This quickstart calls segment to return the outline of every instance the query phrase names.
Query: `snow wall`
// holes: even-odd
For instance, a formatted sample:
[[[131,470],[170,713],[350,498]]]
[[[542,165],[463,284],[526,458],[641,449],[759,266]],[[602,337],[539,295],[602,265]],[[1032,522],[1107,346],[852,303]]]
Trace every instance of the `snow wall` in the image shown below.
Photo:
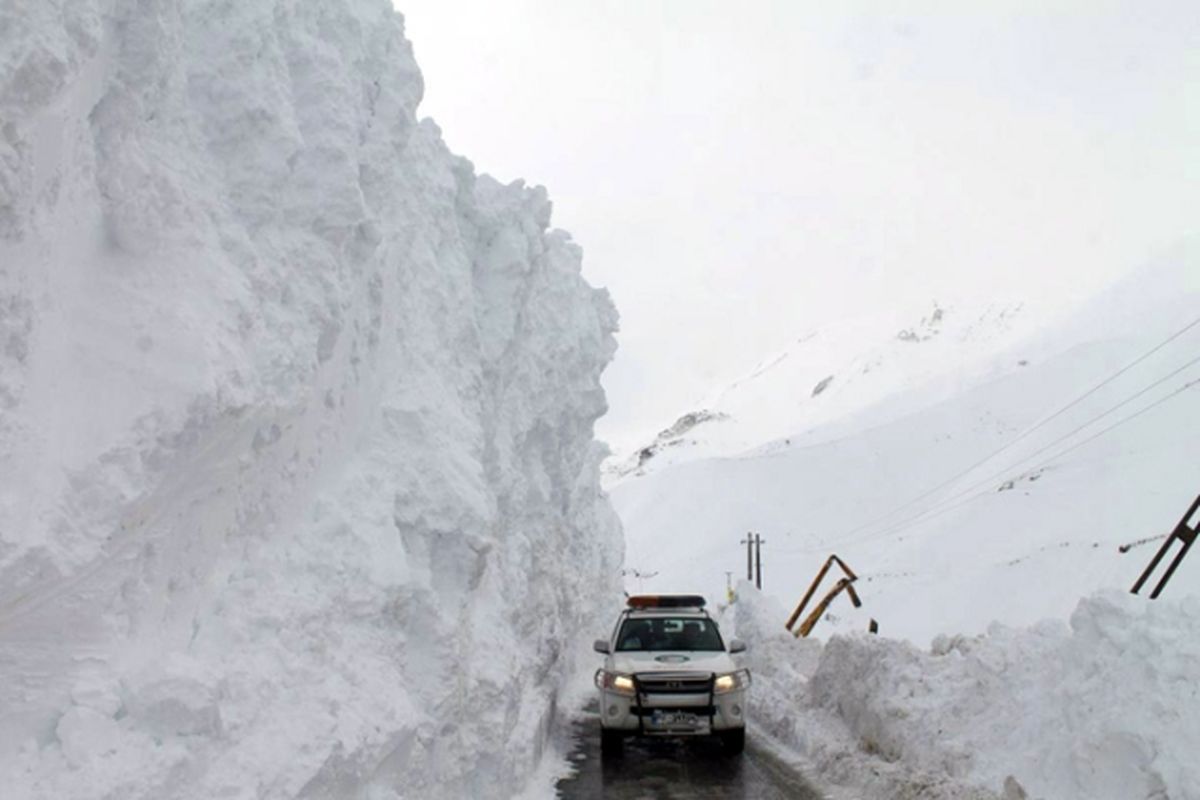
[[[618,523],[599,490],[593,422],[606,408],[598,376],[614,350],[615,313],[606,294],[583,282],[578,247],[549,225],[550,205],[543,189],[498,184],[448,152],[435,125],[415,116],[423,85],[401,22],[387,0],[18,0],[0,6],[0,768],[6,798],[508,797],[531,770],[579,641],[595,632],[593,613],[616,598],[622,546]]]
[[[1051,619],[1024,629],[993,625],[986,635],[939,637],[927,651],[902,641],[860,633],[834,636],[824,645],[812,639],[794,639],[783,627],[786,611],[747,582],[740,585],[735,614],[738,634],[749,642],[748,663],[754,676],[750,710],[756,727],[802,757],[804,767],[838,797],[873,797],[906,800],[1200,800],[1200,767],[1194,755],[1200,744],[1200,697],[1195,689],[1195,665],[1200,657],[1200,599],[1151,601],[1119,591],[1103,591],[1080,600],[1068,623]]]

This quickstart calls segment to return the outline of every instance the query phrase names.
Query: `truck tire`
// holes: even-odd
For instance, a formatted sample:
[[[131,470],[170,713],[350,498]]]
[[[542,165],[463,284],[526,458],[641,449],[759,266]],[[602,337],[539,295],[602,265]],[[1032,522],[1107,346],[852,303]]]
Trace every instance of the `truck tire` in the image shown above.
[[[605,759],[615,759],[621,757],[623,750],[623,737],[619,731],[606,729],[601,727],[601,756]]]
[[[720,736],[725,752],[729,755],[740,755],[745,750],[745,728],[737,728],[721,732]]]

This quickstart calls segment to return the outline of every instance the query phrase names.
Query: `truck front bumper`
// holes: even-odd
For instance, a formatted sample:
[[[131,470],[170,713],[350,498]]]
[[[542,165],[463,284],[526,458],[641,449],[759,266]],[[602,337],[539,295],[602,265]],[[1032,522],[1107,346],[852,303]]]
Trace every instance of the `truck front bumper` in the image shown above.
[[[609,730],[619,730],[634,734],[670,736],[702,735],[745,727],[745,689],[738,689],[717,695],[701,694],[675,694],[667,695],[641,694],[640,698],[606,690],[600,690],[600,710],[602,727]]]

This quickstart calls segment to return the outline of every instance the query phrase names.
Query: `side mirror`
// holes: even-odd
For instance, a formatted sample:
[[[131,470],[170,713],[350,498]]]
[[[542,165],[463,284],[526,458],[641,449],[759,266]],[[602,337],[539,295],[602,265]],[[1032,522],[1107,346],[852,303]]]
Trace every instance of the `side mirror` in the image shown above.
[[[728,653],[733,654],[744,652],[747,650],[746,644],[742,641],[738,639],[731,639],[729,643]]]
[[[610,649],[608,641],[604,639],[596,639],[593,646],[595,651],[602,654],[610,654]]]

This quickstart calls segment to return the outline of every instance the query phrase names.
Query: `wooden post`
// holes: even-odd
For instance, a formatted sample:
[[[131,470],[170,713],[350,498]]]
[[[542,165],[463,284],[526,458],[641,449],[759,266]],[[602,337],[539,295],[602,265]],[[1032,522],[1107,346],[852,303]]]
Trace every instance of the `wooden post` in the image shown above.
[[[807,636],[832,601],[843,590],[847,591],[855,607],[861,607],[862,603],[853,586],[858,577],[843,561],[834,554],[829,557],[821,568],[798,605],[785,624],[786,629],[798,637]],[[835,586],[817,605],[813,612],[804,620],[796,631],[792,630],[794,626],[830,569],[834,564],[838,565],[845,575]]]
[[[836,556],[831,555],[820,569],[796,608],[785,624],[787,630],[791,631],[795,623],[800,616],[832,565]]]

